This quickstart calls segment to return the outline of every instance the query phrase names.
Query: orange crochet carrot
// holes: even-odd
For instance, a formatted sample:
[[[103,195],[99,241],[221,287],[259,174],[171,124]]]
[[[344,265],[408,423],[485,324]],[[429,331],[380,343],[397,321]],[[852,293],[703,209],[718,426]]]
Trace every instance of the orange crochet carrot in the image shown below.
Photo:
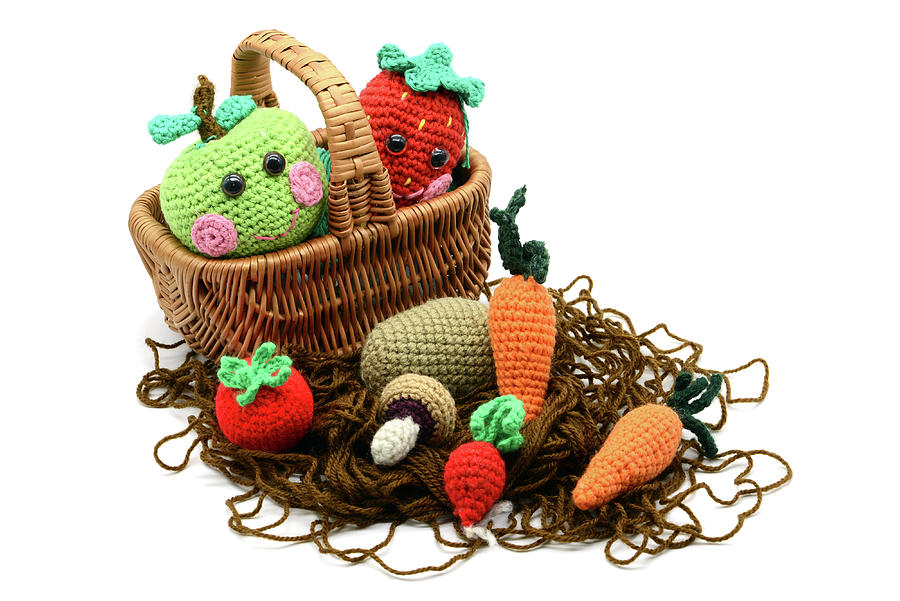
[[[488,323],[500,395],[513,395],[524,403],[527,421],[540,414],[549,382],[551,360],[555,344],[556,320],[552,298],[542,284],[546,279],[550,256],[543,242],[529,241],[522,245],[515,219],[519,210],[525,203],[526,187],[522,187],[514,193],[505,211],[494,207],[490,212],[490,219],[498,224],[498,247],[504,266],[512,275],[499,284],[493,293],[489,304]]]
[[[673,394],[666,405],[651,404],[638,407],[625,414],[616,424],[599,451],[595,454],[573,492],[573,499],[578,509],[587,510],[599,508],[626,492],[651,480],[664,471],[674,459],[680,444],[683,426],[696,434],[704,454],[709,457],[717,455],[717,449],[709,429],[693,415],[706,408],[719,393],[722,382],[721,374],[713,374],[708,382],[704,377],[693,380],[690,372],[681,372],[677,378]],[[691,402],[699,394],[700,398]]]

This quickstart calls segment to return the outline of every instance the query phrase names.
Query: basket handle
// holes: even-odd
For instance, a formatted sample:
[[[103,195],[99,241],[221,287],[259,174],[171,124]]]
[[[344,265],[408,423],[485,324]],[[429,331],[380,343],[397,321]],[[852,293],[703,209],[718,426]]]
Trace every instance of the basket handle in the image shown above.
[[[328,58],[312,50],[287,34],[271,29],[251,34],[240,43],[233,56],[232,68],[231,95],[252,95],[258,106],[277,107],[278,101],[272,86],[269,59],[275,61],[297,76],[315,95],[325,121],[325,131],[332,162],[329,190],[329,230],[342,239],[348,238],[354,227],[371,222],[389,225],[392,235],[400,232],[388,174],[380,159],[368,120],[355,91]]]

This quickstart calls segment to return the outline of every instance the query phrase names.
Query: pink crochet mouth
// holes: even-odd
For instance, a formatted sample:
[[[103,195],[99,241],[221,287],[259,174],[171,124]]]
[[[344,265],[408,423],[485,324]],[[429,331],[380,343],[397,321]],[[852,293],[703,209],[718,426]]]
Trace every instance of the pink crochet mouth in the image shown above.
[[[287,236],[291,230],[295,227],[296,223],[299,213],[301,207],[299,207],[292,212],[293,216],[291,224],[287,230],[277,236],[264,236],[254,235],[252,236],[258,240],[266,240],[268,241],[275,240],[278,238]]]
[[[393,192],[393,194],[395,201],[400,200],[413,200],[417,199],[424,194],[426,188],[422,188],[416,192],[410,194],[402,195]]]
[[[452,176],[445,173],[428,184],[427,188],[423,188],[416,192],[411,194],[403,195],[394,194],[395,202],[399,200],[406,201],[426,201],[441,195],[447,192],[452,182]]]

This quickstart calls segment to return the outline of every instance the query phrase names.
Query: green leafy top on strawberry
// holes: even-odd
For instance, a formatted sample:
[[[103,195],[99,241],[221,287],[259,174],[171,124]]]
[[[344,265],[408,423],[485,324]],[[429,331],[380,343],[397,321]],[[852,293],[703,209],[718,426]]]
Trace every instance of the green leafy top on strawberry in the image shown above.
[[[424,54],[409,58],[397,45],[386,44],[378,51],[377,56],[379,68],[404,74],[407,84],[412,90],[420,92],[435,91],[442,88],[457,94],[463,103],[471,107],[477,107],[484,97],[485,86],[481,80],[472,77],[460,78],[450,66],[453,56],[451,50],[444,43],[436,43],[429,46]]]
[[[236,397],[238,404],[243,407],[248,405],[254,401],[261,386],[277,387],[283,385],[290,376],[291,359],[285,355],[275,356],[276,345],[271,342],[266,342],[256,350],[249,366],[243,359],[227,356],[222,357],[218,377],[223,386],[246,391]]]
[[[512,395],[503,395],[483,404],[477,408],[470,418],[470,427],[474,440],[487,442],[493,445],[501,452],[510,452],[519,449],[525,440],[520,432],[526,413],[523,402]]]
[[[459,77],[450,65],[453,55],[449,47],[442,43],[436,43],[430,45],[423,54],[411,57],[407,56],[400,48],[392,44],[385,44],[376,54],[380,69],[402,74],[409,88],[416,92],[433,92],[443,89],[456,94],[460,102],[463,118],[465,137],[465,155],[462,163],[464,167],[469,167],[469,129],[465,106],[477,107],[484,98],[485,88],[484,82],[474,77]]]

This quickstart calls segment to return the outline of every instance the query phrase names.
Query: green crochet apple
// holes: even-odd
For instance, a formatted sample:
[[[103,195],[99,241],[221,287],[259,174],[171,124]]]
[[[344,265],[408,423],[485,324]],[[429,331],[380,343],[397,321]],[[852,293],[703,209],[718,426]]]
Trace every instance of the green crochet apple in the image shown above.
[[[173,234],[188,248],[211,257],[233,258],[269,252],[297,244],[309,236],[323,215],[327,202],[328,179],[311,134],[299,117],[278,108],[258,108],[250,96],[233,96],[222,102],[212,116],[214,87],[201,75],[191,112],[183,115],[159,115],[149,122],[148,129],[155,142],[165,144],[193,131],[199,131],[201,141],[186,148],[167,169],[160,188],[161,210]]]

